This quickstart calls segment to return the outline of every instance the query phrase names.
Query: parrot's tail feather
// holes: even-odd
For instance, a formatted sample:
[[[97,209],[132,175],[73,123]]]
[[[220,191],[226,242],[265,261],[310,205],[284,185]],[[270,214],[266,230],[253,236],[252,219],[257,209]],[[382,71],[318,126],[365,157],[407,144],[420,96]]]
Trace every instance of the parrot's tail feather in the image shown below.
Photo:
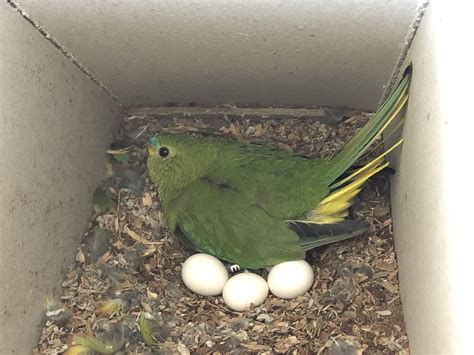
[[[399,120],[395,126],[388,132],[385,132],[382,139],[377,144],[372,147],[358,159],[363,159],[371,154],[376,151],[386,143],[389,139],[391,137],[399,131],[403,126],[405,122],[405,117],[403,117],[403,118]]]
[[[363,184],[370,178],[387,167],[390,164],[384,160],[384,157],[401,144],[404,139],[400,139],[397,143],[371,161],[344,178],[331,186],[332,192],[320,202],[316,208],[307,212],[305,216],[309,221],[322,224],[327,223],[333,223],[343,221],[348,214],[349,209],[355,196],[359,193]]]
[[[408,88],[412,71],[407,71],[399,84],[390,96],[369,120],[338,154],[329,160],[329,176],[331,193],[325,198],[312,210],[306,213],[305,217],[312,222],[321,223],[332,223],[343,221],[348,214],[348,210],[352,203],[353,198],[359,193],[363,184],[371,177],[386,168],[389,164],[384,157],[401,144],[404,139],[400,140],[387,150],[368,163],[354,171],[348,171],[353,164],[363,155],[367,153],[372,143],[390,124],[404,107],[408,100]],[[399,129],[403,123],[402,118],[388,134],[391,135]]]
[[[307,251],[317,247],[356,237],[368,230],[369,226],[367,222],[363,220],[346,220],[339,222],[328,224],[322,224],[306,221],[294,220],[286,221],[291,229],[299,235],[299,243],[304,250]]]
[[[345,146],[340,152],[329,160],[330,166],[328,177],[332,183],[337,180],[350,166],[366,152],[374,141],[387,127],[404,107],[408,99],[408,88],[411,76],[411,71],[407,71],[403,78],[393,92],[369,120],[349,142]]]
[[[330,189],[334,189],[343,185],[347,182],[352,180],[358,175],[374,166],[379,166],[380,164],[383,160],[383,158],[400,145],[403,141],[403,139],[401,139],[393,145],[387,150],[385,151],[377,157],[354,172],[348,176],[330,186]]]

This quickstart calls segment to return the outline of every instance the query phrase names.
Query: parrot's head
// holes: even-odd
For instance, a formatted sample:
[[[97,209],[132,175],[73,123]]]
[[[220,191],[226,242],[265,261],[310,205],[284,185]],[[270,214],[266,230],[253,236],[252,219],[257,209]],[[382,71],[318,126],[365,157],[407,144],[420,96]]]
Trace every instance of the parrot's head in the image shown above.
[[[214,157],[216,156],[214,147],[206,143],[205,139],[186,135],[172,134],[162,134],[152,136],[149,141],[147,166],[150,176],[154,183],[158,185],[161,195],[184,187],[188,185],[204,174]]]

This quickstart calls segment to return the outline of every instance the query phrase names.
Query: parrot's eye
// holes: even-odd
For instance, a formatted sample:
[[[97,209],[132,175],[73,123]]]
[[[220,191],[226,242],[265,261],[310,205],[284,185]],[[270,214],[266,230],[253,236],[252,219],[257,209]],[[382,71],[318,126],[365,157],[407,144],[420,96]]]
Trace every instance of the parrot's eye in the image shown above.
[[[166,158],[169,154],[169,149],[165,147],[161,147],[159,150],[159,155],[164,158]]]

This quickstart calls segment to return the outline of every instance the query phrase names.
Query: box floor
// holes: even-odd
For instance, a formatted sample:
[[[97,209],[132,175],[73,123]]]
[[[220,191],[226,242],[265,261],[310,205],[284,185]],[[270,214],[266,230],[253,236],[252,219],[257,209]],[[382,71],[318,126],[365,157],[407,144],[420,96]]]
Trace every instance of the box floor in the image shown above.
[[[195,295],[186,288],[180,278],[181,263],[191,254],[167,230],[157,197],[158,192],[148,178],[145,167],[146,144],[151,134],[158,132],[201,132],[226,136],[244,141],[271,144],[313,157],[327,156],[338,150],[366,121],[367,114],[353,112],[338,125],[325,124],[319,117],[300,119],[285,117],[226,117],[222,119],[193,115],[157,117],[152,114],[136,115],[124,118],[121,133],[113,149],[129,147],[128,161],[113,159],[107,165],[108,176],[104,179],[103,190],[97,189],[95,211],[90,223],[91,228],[85,235],[63,284],[63,294],[55,302],[50,300],[44,328],[36,351],[40,353],[55,353],[66,350],[73,340],[73,334],[115,339],[122,352],[137,353],[155,351],[185,354],[190,353],[309,353],[354,354],[364,350],[370,353],[393,352],[408,353],[408,340],[404,325],[398,285],[398,271],[391,227],[388,178],[383,176],[375,178],[366,184],[352,212],[354,217],[368,219],[372,230],[360,237],[313,250],[306,257],[315,270],[315,282],[310,291],[294,300],[283,300],[270,295],[263,305],[242,313],[230,311],[219,297],[203,297]],[[145,346],[136,322],[141,311],[153,315],[152,327],[158,346],[153,349]],[[114,299],[117,306],[111,315],[101,314],[101,306],[106,299]]]

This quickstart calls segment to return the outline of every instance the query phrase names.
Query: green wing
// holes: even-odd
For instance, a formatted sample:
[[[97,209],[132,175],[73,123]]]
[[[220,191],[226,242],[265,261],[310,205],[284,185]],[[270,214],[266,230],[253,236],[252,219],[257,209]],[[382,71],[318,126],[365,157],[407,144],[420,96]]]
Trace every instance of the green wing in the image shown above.
[[[256,269],[290,260],[297,260],[304,257],[304,251],[299,244],[297,234],[291,230],[285,222],[271,216],[265,211],[254,204],[247,196],[235,187],[213,181],[207,178],[203,177],[186,188],[181,195],[169,206],[168,211],[169,224],[174,228],[178,229],[193,243],[197,250],[214,255],[217,257],[250,269]]]
[[[273,216],[283,220],[300,217],[304,213],[314,208],[329,192],[329,181],[324,178],[327,161],[323,159],[315,160],[299,156],[285,151],[246,144],[232,144],[221,150],[218,157],[213,165],[213,169],[208,172],[208,176],[215,181],[220,181],[239,188],[244,193],[257,205]]]

